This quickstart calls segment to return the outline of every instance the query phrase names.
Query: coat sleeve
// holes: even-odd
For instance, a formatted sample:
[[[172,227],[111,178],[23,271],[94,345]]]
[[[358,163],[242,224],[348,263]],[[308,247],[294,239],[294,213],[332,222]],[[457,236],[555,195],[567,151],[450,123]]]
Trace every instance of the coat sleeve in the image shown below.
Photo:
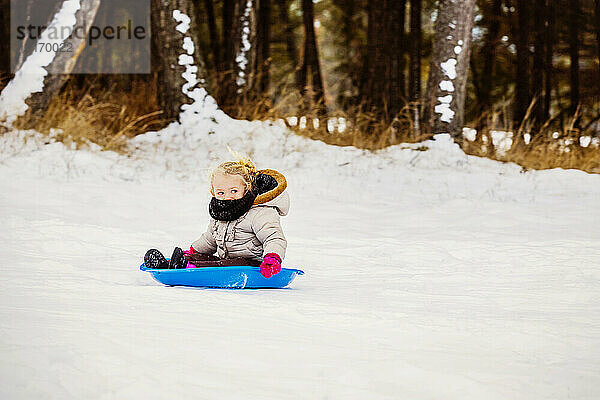
[[[208,223],[207,231],[203,233],[201,237],[192,243],[192,246],[198,253],[212,255],[214,254],[217,248],[216,242],[212,234],[214,221],[212,220]]]
[[[264,207],[262,211],[256,214],[252,222],[252,229],[256,236],[263,246],[263,257],[269,253],[277,253],[283,261],[287,247],[287,243],[280,224],[280,217],[278,213],[274,208],[268,207]]]

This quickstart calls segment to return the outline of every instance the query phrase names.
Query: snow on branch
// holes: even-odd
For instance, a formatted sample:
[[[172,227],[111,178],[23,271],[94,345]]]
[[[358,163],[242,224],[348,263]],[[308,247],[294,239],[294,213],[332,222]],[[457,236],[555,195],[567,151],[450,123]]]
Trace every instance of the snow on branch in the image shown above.
[[[182,88],[182,92],[188,97],[193,100],[193,104],[183,104],[181,108],[183,112],[179,115],[182,125],[192,125],[200,118],[217,110],[217,106],[216,102],[207,92],[204,87],[196,87],[198,83],[203,84],[205,83],[204,79],[198,79],[198,70],[193,56],[196,48],[193,40],[190,36],[184,36],[182,48],[185,52],[179,55],[178,64],[186,68],[182,75],[185,81]],[[181,34],[186,35],[190,27],[191,18],[187,15],[179,10],[173,10],[173,17],[179,24],[176,28]]]
[[[242,19],[242,35],[241,39],[242,45],[236,57],[235,61],[237,62],[239,69],[238,75],[236,82],[237,86],[240,87],[237,91],[240,94],[242,90],[241,88],[246,82],[245,76],[246,74],[246,67],[248,64],[248,60],[246,55],[251,48],[251,44],[249,40],[250,30],[250,20],[249,18],[252,7],[252,0],[248,0],[244,12]]]

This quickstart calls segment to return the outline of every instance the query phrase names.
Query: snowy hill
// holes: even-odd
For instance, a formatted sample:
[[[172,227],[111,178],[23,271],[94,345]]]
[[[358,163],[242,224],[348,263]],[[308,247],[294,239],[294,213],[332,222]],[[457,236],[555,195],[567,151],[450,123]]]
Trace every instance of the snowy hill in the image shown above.
[[[99,399],[230,398],[261,399],[352,398],[385,399],[597,399],[600,395],[600,176],[561,170],[522,172],[520,167],[465,155],[446,135],[418,145],[401,145],[375,152],[330,146],[294,135],[275,123],[236,121],[218,113],[216,119],[203,118],[133,139],[129,157],[95,149],[75,151],[34,132],[19,131],[0,136],[0,222],[1,272],[0,399]],[[187,246],[207,227],[208,177],[211,168],[230,157],[225,144],[254,158],[259,168],[275,168],[287,176],[292,204],[290,214],[281,220],[290,246],[284,264],[307,271],[288,290],[237,291],[162,287],[137,268],[145,251],[153,246],[169,253],[174,245]]]

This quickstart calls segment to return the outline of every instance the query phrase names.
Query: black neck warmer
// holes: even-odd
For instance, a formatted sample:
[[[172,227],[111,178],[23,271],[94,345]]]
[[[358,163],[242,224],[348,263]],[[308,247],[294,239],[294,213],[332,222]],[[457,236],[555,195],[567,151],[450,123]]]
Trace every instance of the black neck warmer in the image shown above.
[[[232,221],[237,219],[247,212],[252,206],[257,195],[254,191],[250,190],[242,198],[233,200],[219,200],[213,197],[209,205],[209,213],[214,219],[222,221]]]

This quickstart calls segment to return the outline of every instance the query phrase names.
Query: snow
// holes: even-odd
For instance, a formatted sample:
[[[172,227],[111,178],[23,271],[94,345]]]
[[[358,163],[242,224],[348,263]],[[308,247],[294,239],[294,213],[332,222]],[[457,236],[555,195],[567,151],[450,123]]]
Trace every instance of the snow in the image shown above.
[[[187,33],[190,27],[191,18],[186,14],[177,9],[173,11],[173,18],[179,23],[176,28],[176,30],[183,34]]]
[[[226,119],[228,118],[222,111],[218,110],[216,102],[207,92],[204,87],[195,87],[199,83],[205,85],[205,79],[198,79],[198,68],[195,64],[193,54],[195,50],[195,46],[192,38],[186,35],[183,40],[182,48],[185,53],[179,55],[178,60],[178,64],[187,67],[182,76],[186,81],[182,87],[182,92],[188,97],[194,101],[190,104],[183,104],[181,107],[182,112],[179,117],[179,121],[171,124],[165,131],[166,132],[179,129],[183,132],[194,130],[197,124],[208,118],[215,118]],[[178,10],[174,10],[173,15],[174,19],[181,23],[176,29],[185,35],[189,27],[190,18],[185,14]],[[160,133],[152,133],[149,135],[157,135]]]
[[[44,79],[48,73],[45,67],[51,64],[55,57],[57,51],[34,51],[26,60],[13,78],[3,90],[0,96],[0,122],[4,122],[5,125],[10,126],[17,118],[25,113],[29,107],[25,102],[31,94],[43,91]],[[46,48],[58,49],[60,44],[67,38],[52,33],[60,30],[59,28],[68,27],[71,32],[76,22],[76,13],[80,7],[80,0],[65,0],[57,13],[46,30],[42,32],[39,42],[51,44]]]
[[[250,23],[249,16],[252,9],[252,0],[247,1],[243,16],[242,17],[242,29],[241,44],[240,49],[237,55],[235,60],[237,64],[239,69],[238,77],[236,80],[236,84],[241,88],[238,88],[237,93],[241,93],[242,91],[241,87],[246,83],[245,72],[248,61],[246,54],[251,48],[251,44],[249,40],[250,30]]]
[[[327,121],[327,131],[330,133],[334,132],[337,120],[337,119],[332,118],[328,118]]]
[[[452,80],[457,77],[456,69],[457,61],[455,58],[449,58],[448,60],[440,64],[441,68],[444,73],[450,80],[442,80],[439,85],[441,91],[454,92],[454,86]],[[440,121],[450,123],[454,117],[455,112],[451,107],[451,103],[453,98],[451,94],[436,98],[441,103],[434,106],[434,112],[440,114]],[[458,54],[463,50],[457,45],[454,49],[455,54]]]
[[[307,120],[306,116],[301,116],[299,122],[299,128],[301,129],[305,129],[307,125]]]
[[[342,117],[338,118],[338,131],[339,133],[343,133],[346,129],[347,125],[346,124],[346,119]]]
[[[14,131],[0,136],[0,249],[2,253],[0,292],[0,398],[115,398],[138,399],[187,398],[302,399],[311,398],[428,399],[596,399],[600,394],[600,229],[600,176],[571,170],[530,171],[522,174],[520,167],[465,155],[447,134],[422,143],[397,145],[374,153],[350,147],[335,147],[294,135],[278,124],[232,120],[215,107],[195,116],[195,124],[173,124],[163,131],[142,135],[131,141],[132,156],[92,150],[74,150],[32,131]],[[213,167],[229,157],[226,145],[253,156],[259,168],[275,168],[286,175],[293,208],[281,221],[289,243],[284,265],[307,271],[286,290],[224,290],[163,287],[137,268],[147,248],[155,247],[169,253],[175,245],[186,246],[204,231],[208,218],[208,175]]]
[[[489,132],[492,138],[492,142],[496,150],[496,154],[500,156],[504,156],[508,150],[512,147],[513,142],[512,138],[513,136],[513,132],[505,131],[498,131],[494,130]]]
[[[436,105],[435,105],[434,109],[435,113],[441,114],[440,119],[443,123],[444,122],[450,123],[456,113],[451,109],[450,105],[452,101],[452,95],[445,96],[436,98],[441,103]]]
[[[456,70],[457,60],[453,58],[449,58],[446,62],[441,62],[441,67],[443,71],[448,78],[452,80],[456,78],[457,75]]]
[[[183,49],[186,50],[187,54],[191,56],[193,56],[195,49],[194,43],[192,39],[190,37],[186,37],[185,36],[184,41]]]
[[[192,94],[193,91],[198,82],[197,76],[198,68],[194,63],[194,58],[193,56],[195,48],[193,40],[188,36],[184,37],[182,47],[186,54],[180,54],[178,58],[178,64],[187,68],[182,74],[182,76],[186,81],[182,88],[182,92],[187,96],[195,100],[197,99],[201,102],[207,94],[201,92],[204,89],[198,88],[199,92]],[[184,35],[189,29],[191,20],[189,16],[177,9],[173,11],[173,18],[180,23],[175,29]]]
[[[296,126],[298,123],[298,118],[295,116],[291,116],[293,117],[288,117],[287,120],[291,127],[292,126]]]
[[[440,82],[439,86],[442,91],[454,92],[454,86],[452,82],[453,81],[446,80],[444,80]]]
[[[462,135],[468,140],[472,142],[476,140],[477,136],[477,130],[472,128],[464,127],[462,130]]]
[[[194,58],[186,54],[181,54],[179,57],[178,65],[192,65],[194,62]]]

